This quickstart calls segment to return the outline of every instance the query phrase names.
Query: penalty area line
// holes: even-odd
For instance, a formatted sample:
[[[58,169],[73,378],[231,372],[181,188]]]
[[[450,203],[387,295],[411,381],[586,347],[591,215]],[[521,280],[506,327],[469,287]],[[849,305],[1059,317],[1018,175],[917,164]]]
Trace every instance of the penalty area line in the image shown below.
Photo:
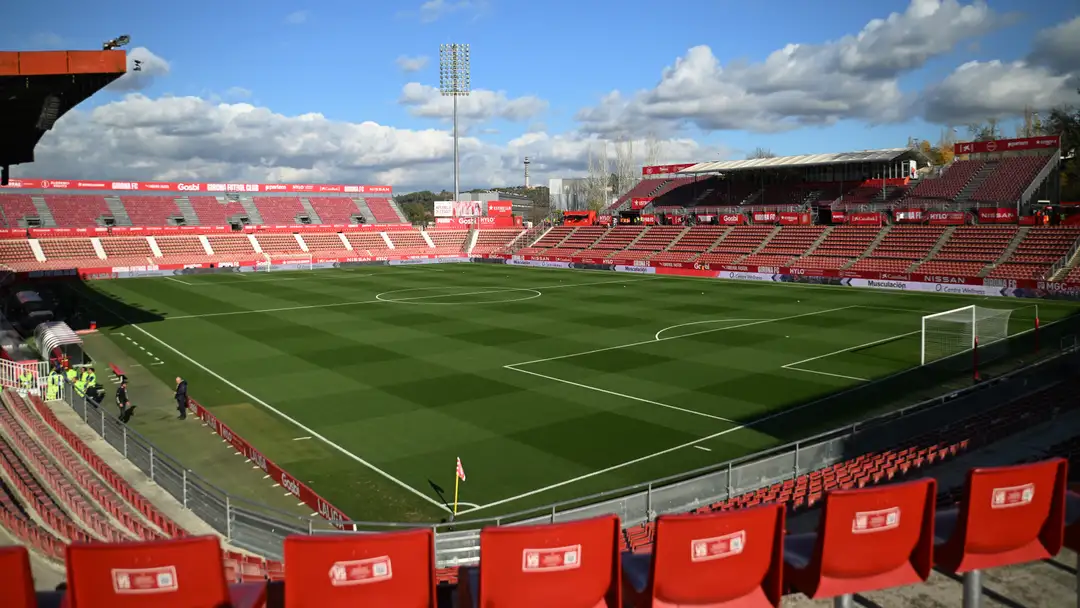
[[[832,356],[843,353],[862,349],[889,342],[895,341],[903,338],[921,333],[920,330],[905,333],[878,340],[841,349],[820,355],[808,358],[781,366],[784,369],[852,380],[864,382],[869,382],[869,379],[836,373],[817,370],[805,369],[799,367],[800,365]]]

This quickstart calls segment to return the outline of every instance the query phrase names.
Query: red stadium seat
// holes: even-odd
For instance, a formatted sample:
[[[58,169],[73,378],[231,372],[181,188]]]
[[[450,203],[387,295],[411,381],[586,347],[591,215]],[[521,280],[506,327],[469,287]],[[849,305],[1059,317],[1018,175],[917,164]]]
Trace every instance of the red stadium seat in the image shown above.
[[[285,606],[292,608],[314,607],[325,608],[353,606],[391,606],[403,608],[432,608],[436,607],[434,567],[434,536],[430,528],[412,531],[342,536],[289,536],[284,543],[284,560],[288,567],[285,573]]]
[[[738,606],[743,608],[780,606],[782,593],[783,545],[785,510],[781,503],[766,506],[707,515],[683,515],[663,516],[658,519],[653,554],[623,554],[624,590],[635,608],[674,608],[680,606],[706,606],[713,607]]]
[[[617,516],[610,515],[591,519],[558,524],[485,528],[480,533],[481,567],[463,569],[459,585],[459,606],[531,608],[622,608],[619,551],[620,522]]]
[[[1035,463],[991,468],[970,469],[959,507],[943,511],[936,516],[936,568],[945,572],[964,575],[965,605],[977,605],[981,594],[980,570],[1054,557],[1062,549],[1064,539],[1065,491],[1067,476],[1067,460],[1058,458]]]
[[[928,578],[933,564],[933,540],[936,481],[926,478],[909,482],[865,489],[832,491],[827,494],[818,531],[814,533],[790,535],[784,542],[785,578],[795,589],[813,599],[835,597],[922,582]]]
[[[66,550],[67,578],[67,603],[72,608],[106,606],[117,608],[152,606],[156,608],[217,608],[221,606],[257,606],[263,603],[260,598],[265,596],[265,585],[259,585],[263,592],[242,602],[230,595],[221,564],[221,549],[217,537],[205,536],[166,541],[78,544],[69,545]],[[250,595],[251,587],[238,586],[238,590]]]
[[[3,574],[2,578],[3,582],[0,586],[0,606],[7,608],[33,608],[37,605],[28,552],[25,547],[16,546],[0,548],[0,570]]]

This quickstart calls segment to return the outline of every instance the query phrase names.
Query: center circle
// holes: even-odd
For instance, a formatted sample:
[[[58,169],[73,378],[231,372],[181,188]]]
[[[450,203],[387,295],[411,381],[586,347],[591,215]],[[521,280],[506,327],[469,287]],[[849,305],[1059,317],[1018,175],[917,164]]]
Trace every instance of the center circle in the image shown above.
[[[383,302],[405,304],[436,305],[448,306],[459,305],[475,305],[520,302],[541,297],[542,293],[538,290],[522,288],[480,288],[444,287],[423,287],[394,290],[377,294],[374,299]],[[425,295],[415,292],[432,292],[458,289],[471,289],[461,292]],[[454,298],[464,299],[464,301],[445,301]],[[399,294],[417,294],[415,295],[397,295]]]

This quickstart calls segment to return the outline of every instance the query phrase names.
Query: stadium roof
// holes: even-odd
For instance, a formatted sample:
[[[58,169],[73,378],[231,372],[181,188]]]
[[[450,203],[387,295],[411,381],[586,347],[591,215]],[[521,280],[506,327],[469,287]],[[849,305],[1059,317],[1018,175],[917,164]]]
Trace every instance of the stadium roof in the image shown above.
[[[0,130],[4,135],[4,142],[0,149],[0,167],[34,161],[34,146],[64,113],[126,73],[126,52],[118,50],[94,51],[0,52]]]
[[[889,149],[869,150],[839,153],[814,154],[741,160],[721,161],[699,163],[680,171],[679,174],[692,173],[730,172],[735,171],[786,168],[866,162],[886,162],[894,160],[908,153],[914,152],[911,148],[891,148]]]

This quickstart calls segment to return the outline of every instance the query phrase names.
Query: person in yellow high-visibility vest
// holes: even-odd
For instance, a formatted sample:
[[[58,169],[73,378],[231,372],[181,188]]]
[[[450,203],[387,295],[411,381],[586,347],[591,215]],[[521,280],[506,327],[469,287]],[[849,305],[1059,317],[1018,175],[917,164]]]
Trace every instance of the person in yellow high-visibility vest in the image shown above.
[[[33,375],[28,368],[24,368],[18,377],[20,386],[23,390],[30,391],[33,385]]]
[[[84,372],[83,378],[84,380],[84,386],[88,388],[97,384],[95,371],[93,367],[88,367]]]
[[[74,385],[78,379],[78,371],[72,367],[68,367],[66,373],[66,379],[69,384]]]
[[[60,399],[63,380],[62,376],[54,369],[47,378],[47,389],[46,398],[50,401]]]
[[[86,381],[86,374],[84,373],[77,376],[77,378],[73,384],[75,392],[78,397],[85,397]]]

